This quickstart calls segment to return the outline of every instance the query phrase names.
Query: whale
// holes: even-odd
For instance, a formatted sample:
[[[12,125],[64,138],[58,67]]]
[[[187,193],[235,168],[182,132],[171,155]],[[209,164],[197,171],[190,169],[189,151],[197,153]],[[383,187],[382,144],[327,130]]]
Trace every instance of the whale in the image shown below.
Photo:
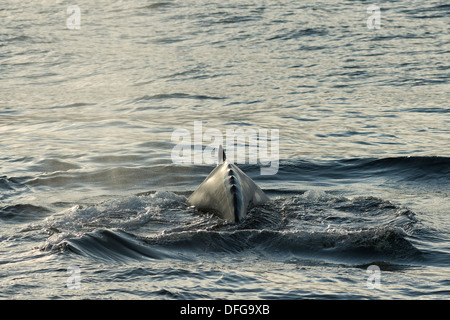
[[[213,214],[224,220],[235,222],[239,222],[246,217],[248,212],[252,207],[257,206],[269,201],[268,197],[257,184],[236,165],[227,160],[221,144],[218,149],[218,164],[190,196],[187,201],[189,205],[199,211]]]

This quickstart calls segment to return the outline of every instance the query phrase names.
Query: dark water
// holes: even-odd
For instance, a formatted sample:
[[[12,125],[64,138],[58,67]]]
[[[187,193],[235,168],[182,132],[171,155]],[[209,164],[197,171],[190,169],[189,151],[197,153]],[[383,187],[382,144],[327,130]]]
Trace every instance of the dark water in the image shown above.
[[[4,1],[0,8],[0,293],[2,299],[218,299],[448,299],[450,295],[450,203],[450,175],[449,4],[444,1],[379,2],[381,28],[372,30],[367,27],[369,2],[361,1],[326,2],[320,1],[220,1],[114,1],[78,2],[81,14],[81,28],[72,30],[67,27],[69,1]],[[229,223],[186,207],[186,199],[215,166],[206,164],[174,164],[170,155],[176,143],[171,139],[173,131],[184,129],[194,135],[194,121],[202,121],[203,130],[216,129],[224,135],[227,129],[279,130],[279,168],[275,175],[260,175],[260,165],[247,163],[238,165],[270,196],[270,202],[254,209],[241,224]],[[379,267],[379,287],[371,279],[371,266]],[[204,138],[203,148],[212,142]]]

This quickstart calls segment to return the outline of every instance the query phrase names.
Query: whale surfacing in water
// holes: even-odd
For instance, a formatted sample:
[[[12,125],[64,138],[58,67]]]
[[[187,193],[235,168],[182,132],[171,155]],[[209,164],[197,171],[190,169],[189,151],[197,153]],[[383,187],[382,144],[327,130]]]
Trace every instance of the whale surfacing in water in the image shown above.
[[[266,194],[257,186],[255,182],[234,164],[227,161],[222,146],[220,145],[218,154],[219,158],[218,165],[207,177],[188,199],[188,204],[195,207],[198,211],[210,212],[225,220],[239,222],[246,216],[247,212],[251,207],[262,204],[269,200]]]

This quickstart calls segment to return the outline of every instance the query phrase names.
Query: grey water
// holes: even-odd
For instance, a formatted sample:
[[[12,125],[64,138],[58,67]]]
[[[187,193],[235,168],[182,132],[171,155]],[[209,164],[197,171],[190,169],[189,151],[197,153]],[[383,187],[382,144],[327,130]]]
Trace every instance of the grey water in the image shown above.
[[[367,10],[373,4],[366,1],[234,1],[155,1],[147,0],[119,1],[54,0],[28,1],[5,0],[0,7],[0,299],[450,299],[450,87],[449,82],[450,48],[449,1],[377,1],[378,11]],[[202,122],[202,131],[278,130],[279,168],[274,175],[260,175],[261,162],[238,164],[266,193],[271,201],[250,211],[249,216],[238,225],[189,209],[185,201],[213,168],[214,163],[174,163],[171,153],[177,144],[172,135],[177,129],[192,133],[191,148],[205,148],[212,142],[204,136],[199,145],[194,143],[195,122]]]

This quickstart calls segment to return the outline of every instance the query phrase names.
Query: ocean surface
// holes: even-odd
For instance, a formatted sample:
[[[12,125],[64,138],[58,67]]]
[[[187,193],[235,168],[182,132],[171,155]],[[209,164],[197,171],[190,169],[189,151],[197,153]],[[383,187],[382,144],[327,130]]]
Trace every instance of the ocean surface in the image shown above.
[[[371,1],[287,1],[283,0],[179,1],[51,1],[3,1],[0,6],[0,299],[450,299],[450,32],[450,3],[446,1],[377,1],[379,11],[371,9]],[[253,209],[242,223],[230,223],[187,207],[186,199],[212,170],[215,164],[194,161],[195,152],[217,142],[206,134],[240,129],[261,134],[267,129],[269,145],[277,147],[279,164],[275,174],[261,175],[262,159],[238,164],[267,194],[271,201]],[[191,162],[177,163],[171,153],[181,142],[173,138],[173,132],[186,132],[185,151],[192,150]],[[195,140],[198,122],[202,124],[200,140]],[[243,152],[251,159],[249,139]]]

